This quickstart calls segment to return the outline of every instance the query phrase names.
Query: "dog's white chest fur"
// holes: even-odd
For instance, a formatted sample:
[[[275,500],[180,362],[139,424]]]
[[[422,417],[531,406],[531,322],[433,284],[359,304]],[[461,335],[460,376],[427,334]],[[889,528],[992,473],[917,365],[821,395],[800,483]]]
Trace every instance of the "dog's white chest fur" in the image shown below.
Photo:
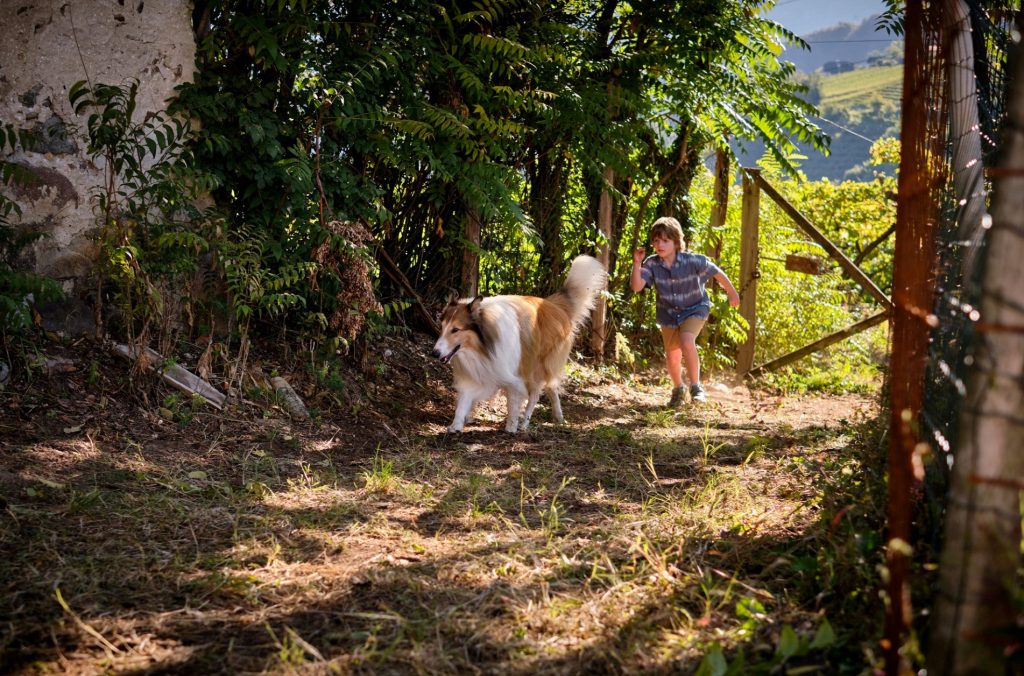
[[[499,296],[486,299],[482,302],[480,310],[482,319],[491,323],[496,340],[485,352],[473,350],[461,350],[453,359],[455,388],[460,392],[470,393],[476,401],[486,400],[493,396],[497,389],[517,385],[522,386],[522,377],[518,374],[522,350],[519,321],[514,308],[504,297]]]

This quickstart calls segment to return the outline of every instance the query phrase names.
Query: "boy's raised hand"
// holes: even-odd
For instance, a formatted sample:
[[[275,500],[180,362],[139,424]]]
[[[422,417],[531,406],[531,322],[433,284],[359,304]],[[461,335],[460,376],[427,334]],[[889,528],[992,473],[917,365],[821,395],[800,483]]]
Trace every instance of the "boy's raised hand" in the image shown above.
[[[646,251],[645,247],[639,247],[633,251],[633,258],[634,264],[641,264],[646,256]]]

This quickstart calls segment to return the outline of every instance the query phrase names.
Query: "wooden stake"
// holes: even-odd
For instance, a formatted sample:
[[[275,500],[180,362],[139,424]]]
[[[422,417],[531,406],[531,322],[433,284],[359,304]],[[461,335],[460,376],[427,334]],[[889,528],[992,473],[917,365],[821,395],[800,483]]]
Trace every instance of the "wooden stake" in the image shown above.
[[[758,266],[759,246],[759,181],[760,169],[744,169],[742,183],[743,193],[741,227],[741,267],[739,283],[740,303],[739,312],[749,325],[747,340],[738,347],[736,367],[737,372],[742,375],[747,373],[753,365],[756,329],[756,291],[759,274]]]

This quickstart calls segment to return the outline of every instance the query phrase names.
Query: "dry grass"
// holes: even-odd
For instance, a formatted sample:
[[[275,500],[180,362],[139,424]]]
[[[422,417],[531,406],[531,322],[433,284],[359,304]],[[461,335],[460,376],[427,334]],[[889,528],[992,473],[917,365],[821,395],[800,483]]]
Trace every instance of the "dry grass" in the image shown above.
[[[319,424],[301,428],[251,407],[221,415],[197,410],[186,424],[166,421],[116,389],[116,371],[91,388],[82,381],[34,382],[0,398],[0,667],[7,672],[161,671],[165,672],[494,673],[691,672],[716,643],[733,662],[741,650],[752,670],[776,667],[787,627],[806,643],[827,617],[840,640],[786,661],[827,672],[871,662],[863,648],[878,629],[863,613],[878,611],[873,588],[876,549],[863,541],[876,525],[879,470],[864,447],[870,403],[858,398],[779,399],[741,389],[714,388],[708,405],[673,415],[658,408],[668,389],[648,380],[621,382],[599,372],[576,370],[565,397],[567,425],[550,425],[542,403],[535,430],[514,437],[500,431],[501,405],[487,411],[462,436],[443,433],[453,404],[446,386],[422,378],[418,350],[377,386],[369,385],[358,415],[325,414]]]

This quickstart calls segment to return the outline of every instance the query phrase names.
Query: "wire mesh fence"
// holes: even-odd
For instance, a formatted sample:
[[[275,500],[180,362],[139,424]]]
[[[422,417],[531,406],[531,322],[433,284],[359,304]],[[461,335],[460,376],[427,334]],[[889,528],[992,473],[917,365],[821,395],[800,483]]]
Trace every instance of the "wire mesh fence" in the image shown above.
[[[899,653],[911,617],[907,589],[908,558],[893,542],[908,537],[920,561],[937,562],[948,521],[975,518],[974,506],[960,512],[962,495],[950,493],[954,467],[958,461],[976,479],[977,455],[968,448],[977,431],[961,427],[979,424],[969,413],[969,376],[976,373],[981,345],[982,308],[986,305],[985,277],[986,247],[992,224],[989,208],[992,175],[998,174],[1007,119],[1010,66],[1020,2],[987,2],[980,0],[945,0],[941,2],[908,3],[906,21],[907,54],[902,135],[903,150],[894,278],[894,327],[892,377],[892,438],[890,458],[890,545],[887,560],[892,576],[888,589],[891,602],[886,631],[888,672],[897,673],[905,656]],[[944,648],[957,642],[961,634],[947,632],[965,602],[978,604],[979,599],[968,599],[964,560],[948,561],[944,555],[942,577],[931,597],[917,600],[925,607],[939,609],[941,617],[932,620],[932,667],[940,674],[955,658]],[[914,495],[921,497],[911,529]],[[978,524],[964,523],[968,532]]]
[[[930,337],[922,414],[922,435],[935,452],[937,462],[930,463],[925,489],[930,505],[941,505],[948,487],[949,471],[953,464],[959,431],[958,414],[966,391],[966,371],[973,363],[974,326],[979,317],[985,234],[992,221],[985,210],[990,185],[982,172],[997,165],[1001,134],[1006,114],[1007,68],[1012,24],[1010,11],[987,11],[975,0],[966,5],[968,25],[949,26],[960,30],[947,38],[948,47],[934,50],[936,60],[948,53],[948,129],[943,156],[945,169],[940,176],[940,212],[936,227],[935,304],[928,322],[933,326]],[[921,534],[936,545],[941,537],[941,518],[927,520],[928,530]]]

